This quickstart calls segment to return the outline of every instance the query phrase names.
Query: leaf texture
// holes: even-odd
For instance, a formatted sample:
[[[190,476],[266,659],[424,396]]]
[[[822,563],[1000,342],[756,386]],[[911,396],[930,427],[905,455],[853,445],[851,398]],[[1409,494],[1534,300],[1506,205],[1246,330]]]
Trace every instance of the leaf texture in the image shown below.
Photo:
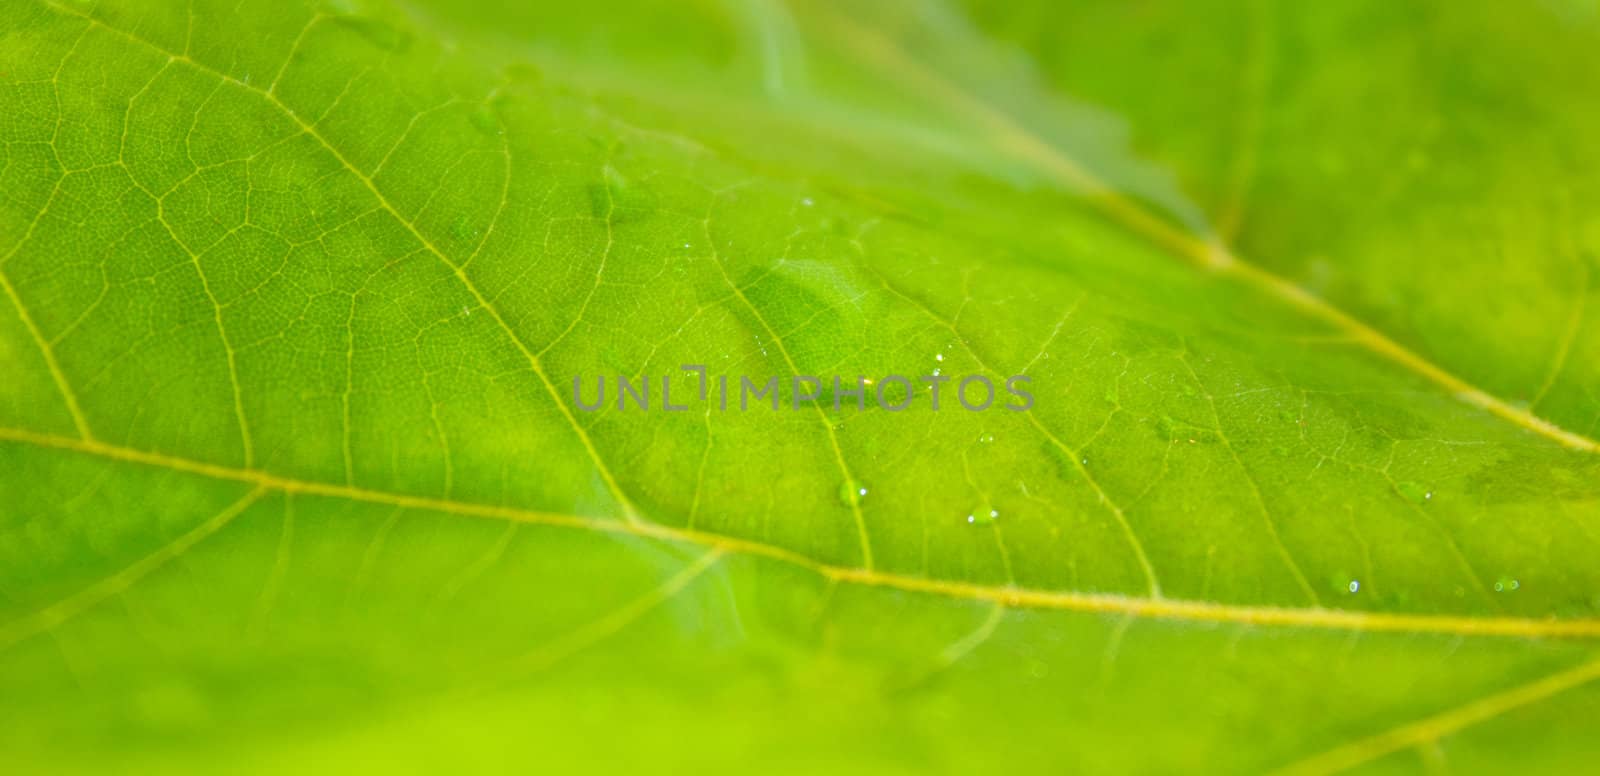
[[[1600,220],[1600,67],[1590,55],[1600,22],[1582,3],[825,3],[159,2],[18,0],[0,6],[0,191],[0,660],[7,758],[23,771],[576,769],[836,772],[1422,770],[1569,772],[1596,755],[1600,624]],[[832,404],[737,412],[692,399],[688,412],[577,407],[572,379],[647,375],[693,391],[692,363],[717,376],[1029,376],[1033,409],[970,411],[917,390],[906,411]]]

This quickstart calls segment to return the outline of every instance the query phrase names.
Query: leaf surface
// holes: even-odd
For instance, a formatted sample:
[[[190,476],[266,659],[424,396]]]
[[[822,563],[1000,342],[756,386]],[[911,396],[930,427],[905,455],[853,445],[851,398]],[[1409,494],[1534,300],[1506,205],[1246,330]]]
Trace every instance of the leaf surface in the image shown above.
[[[1566,770],[1594,755],[1600,667],[1600,375],[1597,67],[1590,55],[1600,24],[1576,4],[1205,3],[793,4],[195,3],[18,1],[0,7],[0,365],[0,651],[6,750],[25,770],[505,769],[513,767],[900,772],[1266,770]],[[716,377],[950,375],[939,411],[922,384],[904,411],[832,403],[730,411],[694,397],[693,363]],[[581,409],[570,394],[573,378],[670,377],[689,410]],[[1030,411],[965,411],[952,392],[970,376],[1032,378]]]

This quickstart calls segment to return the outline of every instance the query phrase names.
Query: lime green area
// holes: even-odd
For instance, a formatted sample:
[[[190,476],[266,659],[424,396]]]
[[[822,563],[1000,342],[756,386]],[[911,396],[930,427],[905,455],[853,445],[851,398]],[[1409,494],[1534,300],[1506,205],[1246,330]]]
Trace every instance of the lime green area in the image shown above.
[[[1249,772],[1278,768],[1573,772],[1600,755],[1600,177],[1600,13],[1584,2],[714,2],[537,3],[14,0],[0,5],[0,733],[8,771],[196,771]],[[1031,376],[1032,410],[965,412],[947,383],[938,412],[921,386],[905,411],[832,403],[831,375]],[[830,386],[816,406],[724,412],[698,401],[688,363],[731,378],[818,374]],[[572,378],[670,376],[685,412],[575,408]]]

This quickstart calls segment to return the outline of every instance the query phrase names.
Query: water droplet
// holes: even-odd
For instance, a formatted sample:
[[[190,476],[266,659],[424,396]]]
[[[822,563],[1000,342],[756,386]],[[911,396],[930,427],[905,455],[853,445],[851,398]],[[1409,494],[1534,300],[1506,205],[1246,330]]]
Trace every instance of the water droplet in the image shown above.
[[[941,368],[936,368],[932,370],[932,376],[941,376]]]
[[[1503,576],[1493,585],[1495,592],[1509,592],[1514,591],[1520,588],[1520,581],[1514,578],[1507,576]]]
[[[1397,483],[1396,488],[1402,496],[1416,504],[1422,504],[1431,499],[1432,494],[1425,485],[1411,481]]]
[[[1085,457],[1081,459],[1081,463],[1086,466],[1089,462],[1089,458]]]
[[[941,352],[935,355],[935,360],[941,362],[944,360],[944,356]]]
[[[994,440],[994,436],[991,434],[983,434],[979,439],[980,442],[987,443],[992,443]]]
[[[1360,588],[1360,584],[1359,580],[1351,580],[1348,584],[1348,591],[1353,594],[1359,592]]]
[[[846,480],[839,486],[838,496],[841,503],[847,506],[859,505],[868,491],[860,482],[853,480]]]
[[[804,206],[809,207],[813,206],[814,203],[812,199],[808,197],[801,199],[801,204]]]
[[[999,515],[998,511],[990,508],[978,508],[968,515],[966,519],[969,524],[985,525],[994,523],[997,519]]]

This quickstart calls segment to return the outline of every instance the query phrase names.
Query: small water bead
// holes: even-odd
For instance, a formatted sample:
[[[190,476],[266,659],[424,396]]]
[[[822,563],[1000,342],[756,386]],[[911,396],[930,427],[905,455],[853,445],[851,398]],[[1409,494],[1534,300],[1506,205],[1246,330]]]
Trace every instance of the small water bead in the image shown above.
[[[1360,588],[1360,584],[1359,580],[1351,580],[1348,585],[1348,591],[1352,594],[1359,592]]]
[[[814,203],[812,199],[808,197],[801,199],[801,204],[804,206],[809,207],[813,206]]]
[[[1520,580],[1506,576],[1502,576],[1493,586],[1496,592],[1509,592],[1514,591],[1520,588]]]
[[[944,360],[944,356],[941,352],[935,355],[935,360],[941,362]]]
[[[858,506],[868,493],[868,489],[859,482],[854,480],[845,480],[839,487],[838,496],[841,503],[847,506]]]
[[[966,517],[969,524],[991,524],[997,520],[999,515],[998,511],[993,509],[978,509]]]
[[[1396,484],[1396,490],[1406,499],[1416,504],[1424,504],[1431,500],[1433,493],[1424,485],[1411,481],[1404,481]]]

